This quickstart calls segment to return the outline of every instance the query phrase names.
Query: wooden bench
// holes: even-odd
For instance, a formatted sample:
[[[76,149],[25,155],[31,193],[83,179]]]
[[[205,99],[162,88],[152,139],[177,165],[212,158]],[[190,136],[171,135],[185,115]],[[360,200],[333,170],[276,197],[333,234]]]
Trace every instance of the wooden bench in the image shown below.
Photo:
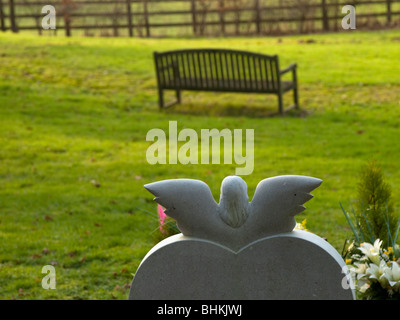
[[[286,110],[293,108],[299,108],[297,77],[296,72],[297,64],[292,64],[284,70],[279,70],[279,60],[277,55],[267,55],[243,51],[219,49],[189,49],[184,50],[161,52],[154,52],[154,56],[158,87],[159,107],[164,108],[181,102],[181,90],[233,92],[277,94],[278,98],[279,113],[283,114],[283,94],[288,91],[293,90],[294,104]],[[163,90],[176,90],[176,101],[164,105]],[[282,75],[292,71],[292,81],[281,81]]]

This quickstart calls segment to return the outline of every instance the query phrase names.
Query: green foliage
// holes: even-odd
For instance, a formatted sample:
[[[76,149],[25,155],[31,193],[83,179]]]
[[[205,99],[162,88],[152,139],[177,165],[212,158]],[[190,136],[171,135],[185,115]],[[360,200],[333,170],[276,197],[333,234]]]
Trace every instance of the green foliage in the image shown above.
[[[341,208],[356,239],[356,245],[359,246],[361,242],[367,242],[372,243],[377,239],[382,239],[384,248],[390,246],[394,248],[396,244],[400,224],[400,215],[396,214],[391,196],[392,191],[390,186],[384,179],[382,169],[376,161],[372,161],[362,167],[358,187],[358,196],[356,209],[352,208],[353,220],[340,203]]]
[[[157,209],[158,213],[157,214],[151,211],[145,210],[140,210],[146,213],[153,218],[154,224],[156,226],[152,232],[155,244],[173,235],[177,234],[181,232],[177,226],[177,222],[172,218],[166,215],[165,214],[163,208],[159,205],[157,205]]]
[[[368,242],[372,242],[378,238],[383,240],[383,246],[386,247],[392,245],[393,239],[391,239],[391,235],[395,235],[397,222],[393,207],[393,202],[391,198],[391,187],[388,183],[384,181],[384,176],[381,168],[376,161],[373,161],[363,167],[361,171],[360,181],[358,187],[358,194],[357,213],[358,217],[361,222],[361,227],[365,234],[371,234],[372,238],[368,239]]]
[[[155,235],[155,239],[156,243],[173,235],[181,233],[181,232],[178,228],[175,220],[170,217],[167,216],[162,224],[158,226],[157,231]]]
[[[373,282],[366,292],[360,293],[362,292],[357,292],[357,299],[360,300],[383,300],[387,301],[390,300],[395,301],[399,301],[400,299],[400,295],[399,293],[391,294],[377,282]]]

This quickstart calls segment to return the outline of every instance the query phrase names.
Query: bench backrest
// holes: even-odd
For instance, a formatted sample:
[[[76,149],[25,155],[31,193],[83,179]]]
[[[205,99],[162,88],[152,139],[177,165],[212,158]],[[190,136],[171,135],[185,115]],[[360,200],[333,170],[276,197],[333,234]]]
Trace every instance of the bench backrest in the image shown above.
[[[154,54],[158,83],[160,88],[167,89],[207,90],[234,91],[275,92],[278,90],[279,76],[279,64],[277,55],[272,56],[242,51],[219,49],[191,49],[187,50],[171,51],[161,53],[155,52]]]

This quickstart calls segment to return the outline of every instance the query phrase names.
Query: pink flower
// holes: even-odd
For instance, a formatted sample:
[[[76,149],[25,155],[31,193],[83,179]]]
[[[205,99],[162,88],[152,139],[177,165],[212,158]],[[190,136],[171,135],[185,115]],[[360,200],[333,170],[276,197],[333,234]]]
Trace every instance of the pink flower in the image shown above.
[[[167,217],[161,205],[159,203],[158,206],[158,212],[160,223],[160,231],[164,232],[163,228],[163,225],[166,218]]]

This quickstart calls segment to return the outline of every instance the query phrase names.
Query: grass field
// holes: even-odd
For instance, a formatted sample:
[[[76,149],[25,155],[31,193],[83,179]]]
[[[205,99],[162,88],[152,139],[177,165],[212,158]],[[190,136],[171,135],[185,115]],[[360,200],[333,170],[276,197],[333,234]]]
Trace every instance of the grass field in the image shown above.
[[[168,132],[168,120],[176,120],[179,129],[192,128],[199,132],[203,128],[255,129],[255,170],[250,176],[243,176],[248,185],[250,200],[258,182],[267,177],[284,174],[310,175],[325,180],[313,193],[315,198],[307,204],[307,210],[296,218],[298,222],[307,219],[307,228],[328,240],[339,251],[351,233],[339,205],[339,200],[348,208],[355,197],[360,167],[373,158],[378,160],[393,190],[394,203],[399,209],[400,183],[400,146],[398,142],[400,130],[400,66],[398,62],[400,31],[363,33],[355,32],[337,34],[272,38],[156,39],[38,37],[25,34],[0,33],[0,299],[127,299],[130,282],[142,258],[154,244],[154,232],[157,222],[146,211],[157,212],[151,195],[143,188],[143,184],[169,178],[196,178],[207,182],[218,201],[221,180],[227,175],[234,174],[236,165],[149,165],[145,156],[150,143],[146,141],[146,133],[153,128],[160,128]],[[213,47],[243,49],[268,54],[279,54],[282,68],[293,62],[298,62],[302,113],[291,113],[283,117],[270,117],[269,113],[277,111],[276,96],[183,92],[183,104],[162,112],[158,110],[152,52],[186,47]],[[56,266],[57,290],[45,290],[41,288],[42,267],[49,264]],[[291,93],[285,96],[285,105],[291,104]]]

